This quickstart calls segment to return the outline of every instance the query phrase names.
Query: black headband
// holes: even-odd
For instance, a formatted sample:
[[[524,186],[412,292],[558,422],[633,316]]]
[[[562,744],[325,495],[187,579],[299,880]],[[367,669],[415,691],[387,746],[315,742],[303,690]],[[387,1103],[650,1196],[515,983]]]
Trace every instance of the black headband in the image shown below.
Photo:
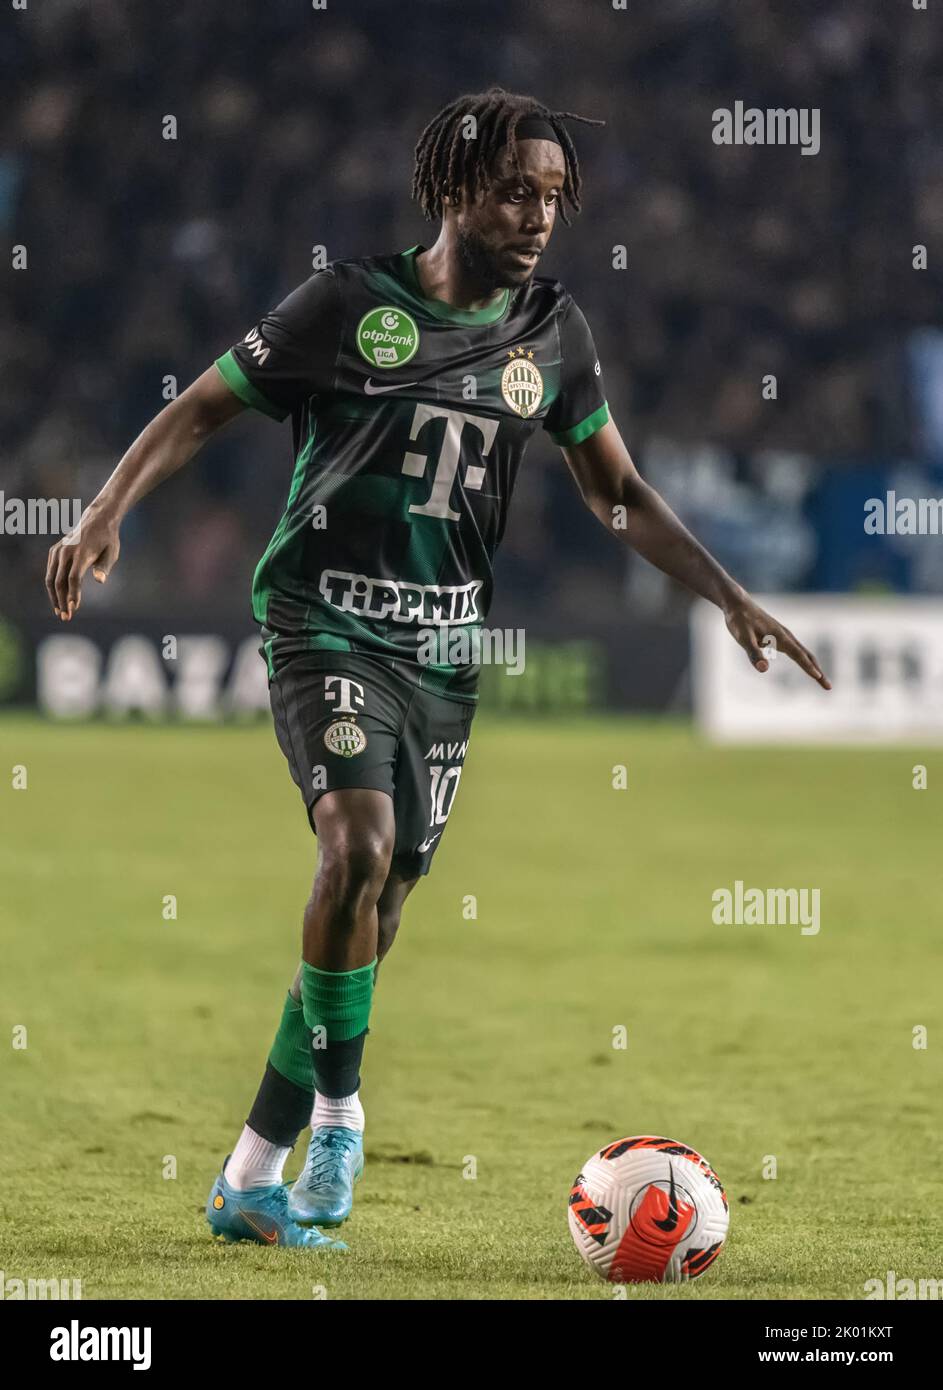
[[[515,140],[532,139],[542,139],[560,145],[560,140],[551,123],[543,117],[534,115],[523,117],[519,120],[515,129]]]

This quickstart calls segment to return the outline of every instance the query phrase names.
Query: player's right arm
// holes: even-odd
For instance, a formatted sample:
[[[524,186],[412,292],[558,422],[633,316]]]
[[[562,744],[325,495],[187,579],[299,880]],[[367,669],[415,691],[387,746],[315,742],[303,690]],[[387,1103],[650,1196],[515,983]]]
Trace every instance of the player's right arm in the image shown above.
[[[82,517],[77,528],[50,549],[45,585],[55,614],[68,622],[80,605],[82,581],[89,568],[102,584],[118,559],[120,524],[129,508],[190,460],[210,436],[249,406],[280,422],[307,398],[331,387],[343,316],[340,295],[332,268],[317,271],[270,312],[238,343],[150,422],[122,459],[117,468]]]
[[[84,512],[76,529],[50,548],[46,576],[46,587],[55,615],[68,622],[80,605],[82,580],[90,567],[97,581],[103,584],[118,558],[120,548],[119,531],[122,520],[131,507],[190,460],[210,436],[247,408],[245,403],[229,387],[215,366],[208,369],[150,422],[127,451],[98,495]]]

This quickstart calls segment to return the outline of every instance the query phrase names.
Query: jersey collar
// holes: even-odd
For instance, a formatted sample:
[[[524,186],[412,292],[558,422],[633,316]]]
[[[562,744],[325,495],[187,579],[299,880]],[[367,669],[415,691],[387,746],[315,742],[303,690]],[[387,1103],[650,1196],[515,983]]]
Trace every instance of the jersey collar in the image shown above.
[[[402,276],[411,294],[428,314],[445,322],[457,325],[483,325],[497,322],[506,314],[512,293],[506,288],[494,305],[480,310],[463,310],[455,307],[442,300],[426,298],[422,291],[415,265],[416,257],[427,249],[420,243],[399,254],[399,267]]]

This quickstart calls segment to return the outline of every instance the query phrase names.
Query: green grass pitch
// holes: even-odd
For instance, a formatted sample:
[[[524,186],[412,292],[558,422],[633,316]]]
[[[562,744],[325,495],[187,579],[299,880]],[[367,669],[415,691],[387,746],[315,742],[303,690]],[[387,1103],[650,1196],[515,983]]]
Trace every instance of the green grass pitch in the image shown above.
[[[613,1298],[577,1257],[566,1226],[566,1193],[583,1160],[605,1143],[631,1133],[669,1134],[703,1151],[726,1183],[731,1232],[721,1260],[696,1284],[631,1288],[629,1299],[863,1298],[867,1278],[943,1276],[938,1168],[941,1066],[940,760],[918,750],[725,750],[706,747],[684,726],[623,720],[491,722],[479,715],[455,809],[431,874],[408,902],[399,939],[381,973],[366,1055],[367,1162],[342,1256],[213,1243],[203,1218],[205,1196],[247,1113],[295,965],[316,846],[269,728],[52,727],[23,717],[0,723],[2,914],[0,1267],[8,1278],[81,1278],[84,1298],[338,1299]],[[815,937],[788,926],[714,926],[711,894],[739,878],[749,886],[820,887],[822,928]],[[912,789],[913,764],[929,764],[929,789]],[[626,765],[628,789],[612,789],[614,765]],[[27,767],[28,788],[13,790],[13,766]],[[177,898],[177,920],[163,918],[165,895]],[[27,1048],[10,1045],[17,1025],[27,1027]],[[913,1029],[928,1028],[928,1048],[913,1047]],[[626,1049],[611,1046],[617,1026],[627,1029]]]

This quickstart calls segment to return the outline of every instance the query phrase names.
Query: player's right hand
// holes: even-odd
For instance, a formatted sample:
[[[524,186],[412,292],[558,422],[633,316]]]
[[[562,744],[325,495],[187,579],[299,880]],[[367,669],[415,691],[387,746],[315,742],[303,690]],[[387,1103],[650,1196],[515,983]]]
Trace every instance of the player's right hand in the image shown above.
[[[72,532],[61,538],[49,551],[46,575],[46,589],[55,614],[63,621],[70,621],[81,603],[81,585],[86,572],[91,567],[95,579],[100,583],[104,583],[118,558],[120,550],[118,523],[113,518],[89,508]]]

